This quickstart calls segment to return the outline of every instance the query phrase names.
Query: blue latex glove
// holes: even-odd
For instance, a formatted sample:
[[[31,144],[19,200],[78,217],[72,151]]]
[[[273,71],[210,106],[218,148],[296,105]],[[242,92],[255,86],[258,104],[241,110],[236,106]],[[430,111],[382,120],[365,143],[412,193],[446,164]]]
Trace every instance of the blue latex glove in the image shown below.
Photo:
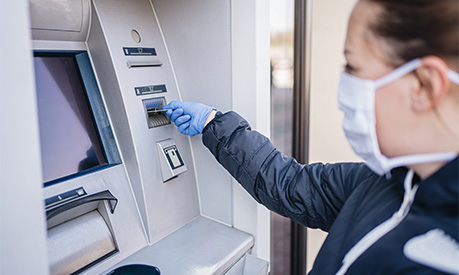
[[[178,131],[183,134],[191,136],[202,133],[204,126],[208,116],[212,110],[217,110],[214,108],[200,103],[190,102],[173,101],[166,105],[162,108],[166,110],[166,115],[170,117],[171,121],[178,127]]]

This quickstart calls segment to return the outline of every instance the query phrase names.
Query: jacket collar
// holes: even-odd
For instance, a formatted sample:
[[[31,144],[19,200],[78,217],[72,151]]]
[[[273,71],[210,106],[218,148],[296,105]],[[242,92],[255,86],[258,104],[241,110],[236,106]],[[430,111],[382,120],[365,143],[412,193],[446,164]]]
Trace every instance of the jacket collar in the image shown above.
[[[442,167],[437,171],[422,182],[419,177],[415,177],[414,182],[420,185],[415,197],[414,204],[430,212],[439,212],[447,214],[456,215],[459,213],[459,156]],[[391,173],[398,189],[402,194],[404,193],[403,182],[408,169],[403,167],[401,168],[393,169]]]

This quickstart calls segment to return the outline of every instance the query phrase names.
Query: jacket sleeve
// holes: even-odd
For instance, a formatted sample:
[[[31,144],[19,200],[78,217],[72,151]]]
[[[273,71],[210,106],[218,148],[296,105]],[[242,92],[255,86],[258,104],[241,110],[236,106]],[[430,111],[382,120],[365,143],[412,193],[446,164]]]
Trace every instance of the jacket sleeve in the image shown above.
[[[317,228],[328,231],[346,200],[361,181],[361,177],[369,177],[372,173],[364,164],[358,163],[326,164],[319,163],[308,165],[299,164],[293,158],[287,157],[277,150],[267,137],[251,129],[247,122],[235,112],[230,112],[223,114],[219,112],[216,116],[205,128],[203,132],[203,142],[216,158],[245,189],[250,193],[253,198],[264,205],[269,209],[308,227]]]

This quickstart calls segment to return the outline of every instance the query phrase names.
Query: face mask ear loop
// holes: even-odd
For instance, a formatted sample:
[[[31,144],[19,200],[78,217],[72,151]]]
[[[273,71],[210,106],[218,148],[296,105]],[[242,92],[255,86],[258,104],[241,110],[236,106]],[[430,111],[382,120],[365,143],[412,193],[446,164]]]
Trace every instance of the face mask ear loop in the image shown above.
[[[400,78],[416,69],[420,66],[421,62],[422,61],[418,58],[412,60],[393,70],[393,71],[386,75],[374,81],[376,89],[380,88]]]
[[[457,85],[459,85],[459,74],[456,72],[449,69],[448,68],[448,72],[447,73],[450,80]]]

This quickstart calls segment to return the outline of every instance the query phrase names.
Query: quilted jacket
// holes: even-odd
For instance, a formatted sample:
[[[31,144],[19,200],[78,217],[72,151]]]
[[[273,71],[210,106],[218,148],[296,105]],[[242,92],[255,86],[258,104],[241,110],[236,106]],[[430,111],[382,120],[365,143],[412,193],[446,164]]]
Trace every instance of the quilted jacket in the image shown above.
[[[250,128],[249,124],[235,112],[222,113],[218,112],[215,118],[203,130],[203,142],[216,158],[247,191],[257,201],[269,209],[308,227],[321,229],[329,233],[315,261],[311,274],[336,274],[342,266],[345,255],[363,238],[379,225],[392,218],[398,219],[391,229],[378,238],[367,248],[363,243],[363,249],[342,274],[428,274],[459,273],[459,248],[458,241],[459,227],[458,210],[459,164],[457,158],[443,167],[430,177],[422,181],[415,175],[411,183],[416,190],[412,201],[407,206],[403,213],[399,213],[405,194],[404,181],[408,170],[404,167],[393,169],[390,177],[376,175],[363,163],[312,164],[304,165],[276,150],[268,138]]]

